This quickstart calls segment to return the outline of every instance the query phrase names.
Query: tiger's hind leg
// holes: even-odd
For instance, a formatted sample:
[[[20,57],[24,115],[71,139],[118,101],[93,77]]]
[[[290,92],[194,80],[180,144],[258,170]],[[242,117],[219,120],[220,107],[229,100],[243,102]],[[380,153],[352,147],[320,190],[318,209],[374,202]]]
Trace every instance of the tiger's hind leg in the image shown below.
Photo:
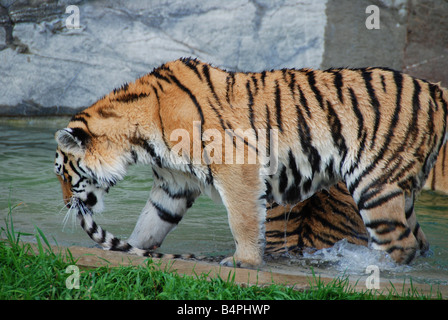
[[[423,231],[418,223],[414,205],[415,198],[413,191],[411,194],[405,194],[405,213],[408,225],[417,240],[419,249],[421,255],[425,254],[429,249],[429,243]]]
[[[401,189],[389,188],[383,188],[381,189],[369,190],[360,195],[358,202],[359,210],[370,237],[370,242],[373,248],[385,251],[398,263],[409,263],[415,256],[419,245],[415,236],[408,224],[405,214],[406,205],[405,204],[405,195]]]

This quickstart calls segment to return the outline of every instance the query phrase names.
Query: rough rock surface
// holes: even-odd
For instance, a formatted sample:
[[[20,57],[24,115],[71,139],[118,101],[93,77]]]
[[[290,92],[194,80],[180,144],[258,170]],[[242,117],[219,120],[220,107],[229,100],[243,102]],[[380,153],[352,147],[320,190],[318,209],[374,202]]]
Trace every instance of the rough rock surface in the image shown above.
[[[387,66],[414,74],[432,81],[442,81],[448,85],[447,61],[448,47],[448,1],[382,0],[288,0],[276,1],[260,0],[192,1],[170,0],[134,1],[78,0],[0,0],[0,115],[38,115],[69,114],[86,107],[113,89],[146,73],[164,62],[187,56],[196,57],[220,67],[235,71],[259,71],[266,69],[289,67],[304,67],[321,68],[347,66],[351,67],[375,65]],[[365,22],[369,16],[365,7],[374,4],[380,9],[380,29],[367,30]],[[79,9],[79,28],[70,29],[76,21],[73,17],[74,11],[65,11],[72,4]]]

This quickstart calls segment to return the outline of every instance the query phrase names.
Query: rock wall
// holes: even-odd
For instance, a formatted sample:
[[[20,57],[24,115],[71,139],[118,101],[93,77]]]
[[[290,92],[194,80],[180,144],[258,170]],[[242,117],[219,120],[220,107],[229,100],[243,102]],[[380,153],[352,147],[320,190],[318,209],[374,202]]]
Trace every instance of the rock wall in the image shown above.
[[[448,2],[443,0],[304,0],[300,1],[238,0],[183,1],[179,0],[121,1],[93,0],[89,1],[71,0],[0,0],[0,116],[70,114],[88,106],[111,90],[148,72],[164,62],[186,56],[196,57],[217,66],[236,71],[259,71],[266,69],[289,67],[304,67],[321,68],[346,66],[350,67],[376,65],[391,67],[434,81],[441,81],[448,86]],[[368,29],[365,22],[372,15],[365,11],[370,4],[379,9],[379,29]]]

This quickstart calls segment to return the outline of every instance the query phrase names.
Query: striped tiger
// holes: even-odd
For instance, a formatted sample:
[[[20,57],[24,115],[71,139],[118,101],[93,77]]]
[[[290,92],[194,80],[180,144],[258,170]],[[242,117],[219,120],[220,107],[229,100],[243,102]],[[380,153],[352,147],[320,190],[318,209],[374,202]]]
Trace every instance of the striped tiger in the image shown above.
[[[253,267],[262,264],[265,245],[266,205],[271,202],[293,205],[311,197],[314,193],[343,181],[358,208],[373,248],[387,251],[397,263],[407,263],[428,246],[422,231],[414,234],[416,219],[406,219],[413,216],[415,193],[421,189],[446,138],[446,127],[448,92],[440,86],[386,68],[340,69],[319,70],[305,69],[284,69],[255,73],[229,72],[191,58],[184,58],[165,64],[133,82],[115,90],[72,118],[66,128],[57,131],[55,137],[58,144],[55,170],[62,184],[63,196],[67,204],[78,210],[81,224],[93,239],[107,249],[129,251],[135,248],[146,251],[161,245],[165,237],[178,223],[200,193],[205,193],[225,205],[236,248],[235,253],[220,263],[229,266]],[[154,182],[149,198],[129,239],[122,241],[104,232],[91,218],[91,213],[103,210],[103,195],[125,176],[127,167],[135,163],[151,164],[153,170]],[[77,177],[72,177],[67,169],[77,164]]]
[[[299,255],[304,251],[317,250],[331,247],[345,238],[349,243],[366,246],[368,245],[368,234],[361,217],[357,206],[347,189],[345,183],[340,182],[328,190],[319,191],[311,197],[298,204],[281,206],[276,203],[268,204],[266,222],[266,244],[265,253],[275,256],[281,254]],[[431,171],[423,189],[448,194],[448,166],[446,162],[448,158],[448,145],[444,144],[437,158],[436,163]],[[413,231],[414,235],[421,232],[420,226],[417,222]]]

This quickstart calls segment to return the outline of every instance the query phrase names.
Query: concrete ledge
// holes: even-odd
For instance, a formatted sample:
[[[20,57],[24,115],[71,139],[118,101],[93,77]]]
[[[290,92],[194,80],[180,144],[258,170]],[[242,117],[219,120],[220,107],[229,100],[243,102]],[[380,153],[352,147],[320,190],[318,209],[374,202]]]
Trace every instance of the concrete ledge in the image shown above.
[[[175,271],[179,274],[194,276],[201,274],[207,274],[209,278],[215,278],[219,276],[223,279],[233,278],[236,283],[243,285],[257,285],[261,286],[268,285],[275,283],[292,287],[297,290],[303,290],[310,289],[313,279],[311,274],[305,274],[291,270],[275,270],[273,266],[268,263],[259,270],[224,267],[216,263],[197,261],[190,261],[178,259],[174,260],[164,259],[154,259],[154,261],[159,262],[161,270],[168,269],[166,270]],[[112,251],[108,251],[98,248],[91,248],[72,246],[70,247],[52,247],[53,252],[59,252],[66,255],[66,249],[68,249],[75,260],[77,260],[77,265],[89,268],[105,266],[113,267],[124,266],[134,266],[145,265],[146,258]],[[387,294],[391,291],[408,292],[411,288],[423,294],[428,295],[431,293],[434,298],[437,297],[437,292],[441,293],[443,299],[448,299],[448,286],[432,286],[425,284],[412,282],[408,279],[381,279],[379,292]],[[350,276],[349,281],[352,287],[359,292],[367,290],[364,281],[359,281],[359,276]],[[316,274],[325,285],[334,279],[333,278]],[[32,244],[36,254],[38,251],[36,245]]]

